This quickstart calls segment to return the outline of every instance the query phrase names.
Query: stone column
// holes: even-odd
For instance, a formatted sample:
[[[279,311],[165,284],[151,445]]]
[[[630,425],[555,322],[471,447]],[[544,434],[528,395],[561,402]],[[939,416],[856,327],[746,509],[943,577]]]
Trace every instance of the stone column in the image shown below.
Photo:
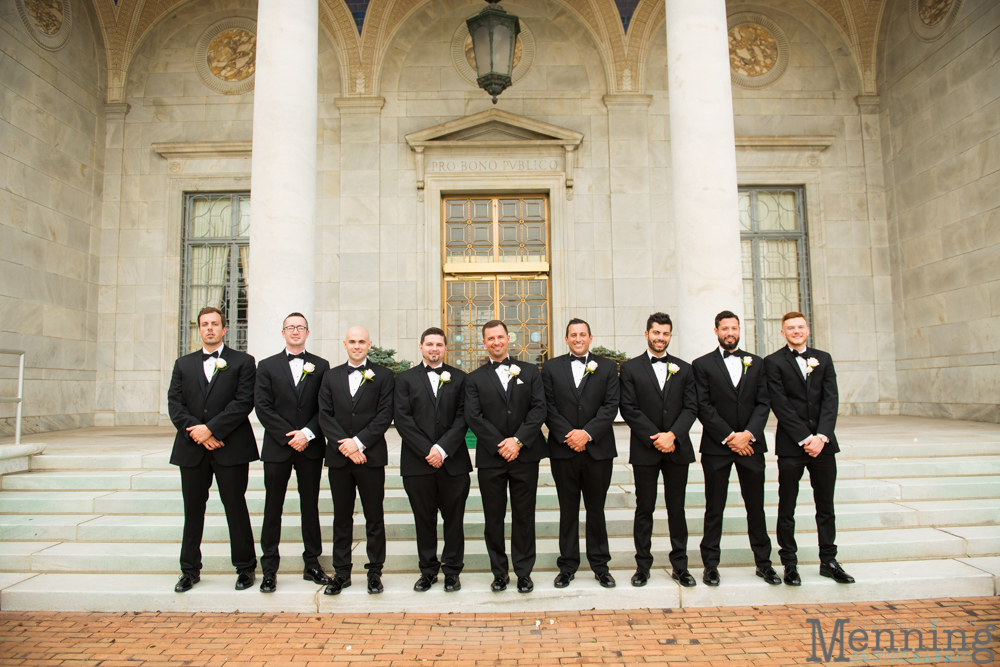
[[[258,7],[251,178],[252,205],[249,253],[249,352],[259,359],[280,350],[279,332],[283,317],[293,311],[302,312],[312,323],[315,310],[315,289],[317,144],[318,0],[260,0]]]
[[[676,341],[673,347],[680,356],[688,361],[709,351],[718,344],[712,331],[715,315],[725,308],[743,316],[743,298],[734,125],[725,0],[666,0],[670,141],[678,305],[675,321]]]

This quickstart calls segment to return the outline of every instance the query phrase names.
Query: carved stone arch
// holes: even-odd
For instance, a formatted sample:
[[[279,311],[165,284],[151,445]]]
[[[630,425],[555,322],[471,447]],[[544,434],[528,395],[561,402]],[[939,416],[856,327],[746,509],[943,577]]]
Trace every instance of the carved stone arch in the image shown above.
[[[881,23],[888,0],[807,0],[827,15],[840,30],[846,39],[857,68],[863,96],[877,95],[876,70],[878,42]]]
[[[626,37],[626,56],[620,67],[623,92],[645,94],[646,70],[649,53],[653,40],[659,31],[664,31],[665,15],[665,0],[640,0],[631,19]],[[627,78],[632,80],[634,88],[624,89]]]
[[[320,24],[327,34],[334,46],[341,70],[342,94],[351,96],[355,91],[357,80],[356,73],[362,71],[361,44],[355,21],[343,0],[319,0]]]

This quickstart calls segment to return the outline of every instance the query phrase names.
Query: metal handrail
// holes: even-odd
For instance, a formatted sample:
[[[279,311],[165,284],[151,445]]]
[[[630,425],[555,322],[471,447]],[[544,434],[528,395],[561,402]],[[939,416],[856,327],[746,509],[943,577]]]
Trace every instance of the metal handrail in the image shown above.
[[[0,349],[0,354],[15,355],[19,355],[19,363],[17,393],[17,398],[0,398],[0,403],[16,403],[15,436],[15,444],[20,446],[21,438],[22,412],[25,351],[21,350],[5,349]]]

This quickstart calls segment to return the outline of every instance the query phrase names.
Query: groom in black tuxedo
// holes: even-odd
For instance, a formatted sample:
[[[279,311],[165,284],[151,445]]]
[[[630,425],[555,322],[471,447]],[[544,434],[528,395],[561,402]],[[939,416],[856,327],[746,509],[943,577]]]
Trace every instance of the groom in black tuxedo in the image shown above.
[[[765,452],[767,451],[764,429],[771,410],[764,361],[759,357],[738,349],[740,338],[740,322],[737,314],[724,310],[715,317],[715,331],[720,347],[692,362],[699,403],[699,419],[704,427],[700,448],[705,484],[706,505],[701,553],[704,566],[703,581],[710,586],[719,586],[720,545],[730,474],[735,463],[747,517],[749,539],[756,564],[756,574],[772,586],[783,583],[770,563],[771,545],[766,526],[764,510]]]
[[[574,318],[567,325],[565,341],[570,349],[569,354],[556,357],[543,364],[542,375],[548,409],[546,422],[549,428],[549,449],[552,473],[556,485],[560,508],[558,575],[554,579],[555,588],[566,588],[573,579],[580,564],[579,531],[580,496],[582,491],[586,512],[586,552],[590,567],[603,588],[614,588],[615,581],[609,570],[610,553],[605,516],[605,503],[617,450],[612,426],[619,409],[618,375],[615,362],[588,352],[593,339],[588,322]]]
[[[652,564],[651,541],[659,477],[662,473],[671,547],[669,556],[672,567],[671,577],[686,587],[696,586],[695,578],[689,573],[687,550],[688,531],[685,512],[685,497],[690,463],[696,461],[689,431],[696,418],[698,407],[695,383],[690,365],[666,352],[672,336],[672,321],[667,313],[657,312],[648,317],[646,327],[647,351],[621,365],[621,414],[631,431],[630,460],[635,478],[636,502],[634,529],[637,569],[631,580],[633,586],[646,586]]]
[[[402,440],[400,471],[414,517],[420,575],[413,589],[424,593],[436,582],[439,569],[444,573],[444,590],[450,593],[461,589],[459,576],[464,566],[464,512],[470,489],[471,461],[465,439],[467,428],[464,415],[464,385],[468,374],[443,362],[448,347],[445,332],[438,328],[429,328],[421,334],[420,347],[423,363],[400,374],[395,379],[394,411],[396,428]],[[439,510],[443,520],[444,547],[439,561],[437,555],[437,515]]]
[[[830,354],[814,348],[807,348],[809,329],[805,316],[799,312],[789,312],[783,316],[781,334],[788,344],[765,359],[772,410],[777,418],[776,449],[778,461],[779,500],[777,526],[777,537],[786,585],[802,585],[797,566],[794,514],[799,486],[804,469],[808,469],[814,497],[819,546],[820,574],[845,584],[855,583],[853,579],[836,560],[837,556],[834,499],[837,471],[835,454],[840,450],[834,431],[837,419],[839,398],[835,369]]]
[[[205,307],[198,314],[199,335],[204,348],[176,360],[168,390],[168,408],[170,419],[177,429],[170,460],[171,464],[179,466],[185,517],[180,558],[181,576],[174,590],[179,593],[187,591],[199,582],[202,563],[200,546],[203,533],[205,510],[214,475],[226,515],[230,539],[232,564],[238,572],[236,590],[245,590],[254,584],[257,563],[253,536],[245,495],[248,482],[249,463],[258,459],[257,445],[248,416],[253,409],[255,362],[253,357],[222,344],[227,330],[225,315],[217,308]]]
[[[293,312],[284,319],[281,334],[285,341],[285,350],[261,361],[257,370],[255,396],[256,415],[265,429],[261,453],[263,463],[266,494],[261,540],[263,576],[260,591],[267,593],[276,591],[276,577],[280,561],[279,550],[283,506],[289,479],[293,468],[296,473],[303,543],[304,579],[325,585],[333,582],[323,571],[318,560],[322,552],[322,541],[318,508],[325,444],[319,424],[318,395],[323,376],[329,368],[329,362],[304,350],[310,332],[307,320],[301,313]]]
[[[366,359],[372,343],[367,330],[357,326],[347,330],[344,342],[349,361],[324,373],[319,396],[320,415],[319,424],[326,442],[326,459],[334,513],[332,561],[336,574],[323,593],[327,595],[336,595],[351,584],[353,521],[356,498],[360,496],[366,523],[367,555],[367,588],[369,595],[383,592],[381,576],[386,554],[384,518],[384,499],[385,467],[388,463],[387,444],[384,436],[393,419],[393,371]]]
[[[509,581],[504,529],[509,484],[512,516],[511,533],[511,554],[519,592],[527,593],[534,589],[530,575],[535,561],[535,514],[539,461],[548,455],[547,445],[541,431],[546,415],[545,393],[540,372],[533,364],[515,362],[508,356],[509,334],[503,321],[493,320],[483,325],[483,341],[491,360],[468,375],[466,382],[466,421],[476,437],[476,462],[484,516],[484,535],[494,578],[490,588],[495,592],[504,591]]]

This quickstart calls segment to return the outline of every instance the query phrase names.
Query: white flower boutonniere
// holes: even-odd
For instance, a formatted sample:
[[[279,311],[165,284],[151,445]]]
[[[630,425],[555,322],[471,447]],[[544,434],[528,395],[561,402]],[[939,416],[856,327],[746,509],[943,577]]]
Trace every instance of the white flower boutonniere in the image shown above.
[[[669,381],[672,376],[678,372],[679,372],[680,368],[677,364],[672,363],[668,363],[667,369],[668,371],[668,376],[665,381]]]
[[[806,372],[807,377],[809,375],[820,365],[818,359],[811,357],[806,360],[807,367]]]
[[[439,383],[439,387],[451,381],[451,375],[449,371],[444,371],[440,374]]]
[[[302,371],[303,375],[312,374],[315,370],[315,364],[309,362],[304,363]]]
[[[364,384],[364,382],[369,381],[373,381],[375,374],[371,369],[366,369],[362,374],[362,380],[360,384]]]
[[[520,367],[516,365],[511,365],[508,370],[511,377],[517,378],[521,371]]]
[[[597,370],[598,366],[597,361],[591,360],[586,364],[585,371],[586,375],[592,374]]]
[[[742,357],[741,360],[744,368],[743,373],[745,376],[747,369],[753,364],[753,360],[751,356],[747,355]]]
[[[213,372],[213,377],[217,372],[226,370],[228,368],[228,364],[225,359],[220,357],[215,360],[215,369]]]

